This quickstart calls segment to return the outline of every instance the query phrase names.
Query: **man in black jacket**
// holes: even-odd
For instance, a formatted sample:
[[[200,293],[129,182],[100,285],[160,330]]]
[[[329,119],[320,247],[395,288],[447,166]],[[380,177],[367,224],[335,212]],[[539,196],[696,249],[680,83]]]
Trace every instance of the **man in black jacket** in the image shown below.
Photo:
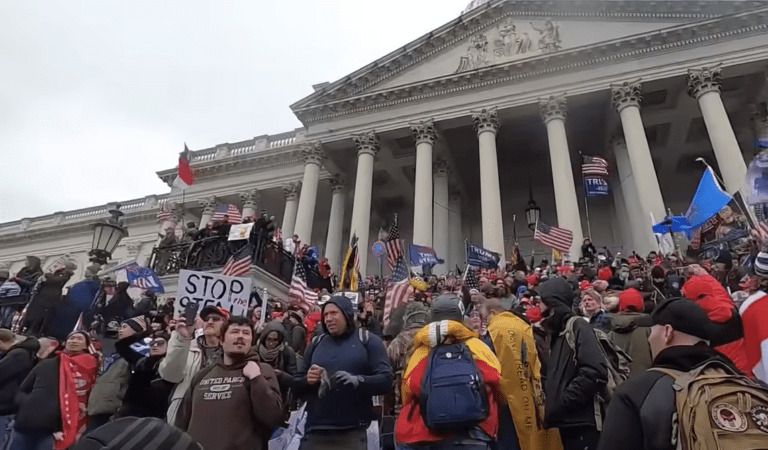
[[[15,396],[21,383],[32,369],[36,361],[36,354],[41,346],[35,338],[16,337],[10,330],[0,329],[0,370],[0,449],[5,449],[10,436],[11,422],[17,409],[15,402]]]
[[[663,450],[675,448],[674,441],[677,437],[673,430],[673,415],[676,411],[675,392],[673,388],[673,378],[659,371],[650,370],[633,377],[618,388],[609,406],[599,448],[606,450]],[[653,367],[670,369],[687,372],[709,362],[718,361],[728,366],[732,365],[709,346],[707,340],[712,331],[712,325],[703,309],[690,300],[675,298],[660,304],[651,315],[651,333],[648,339],[653,357]]]
[[[586,320],[574,316],[571,307],[574,297],[574,292],[570,284],[563,278],[554,278],[541,284],[536,290],[542,299],[541,309],[544,317],[542,324],[551,336],[550,353],[545,382],[545,427],[550,428],[559,428],[564,450],[592,450],[596,448],[599,437],[596,420],[605,411],[594,411],[601,406],[595,404],[595,396],[602,391],[607,381],[607,363],[593,329]],[[563,333],[571,318],[575,348],[571,348]]]

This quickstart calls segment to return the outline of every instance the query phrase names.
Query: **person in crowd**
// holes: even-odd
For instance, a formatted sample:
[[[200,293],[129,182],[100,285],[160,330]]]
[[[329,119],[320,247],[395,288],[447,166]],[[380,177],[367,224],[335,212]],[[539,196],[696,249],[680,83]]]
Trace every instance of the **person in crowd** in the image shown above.
[[[673,378],[660,371],[648,370],[630,378],[617,389],[608,408],[599,446],[599,450],[643,450],[674,449],[677,438],[676,423],[672,416],[676,413],[676,398]],[[659,305],[652,313],[649,340],[653,361],[653,367],[687,372],[703,365],[717,361],[729,367],[732,363],[710,347],[707,342],[713,330],[705,311],[692,302],[678,298],[668,300]]]
[[[280,321],[275,320],[266,324],[253,349],[253,353],[257,355],[259,362],[267,364],[273,368],[278,379],[283,401],[283,405],[287,408],[291,400],[289,396],[289,390],[292,383],[293,377],[298,371],[296,351],[287,343],[285,328]]]
[[[304,324],[304,317],[301,310],[289,309],[286,316],[283,320],[283,324],[286,330],[286,339],[290,347],[299,355],[303,355],[306,345],[307,330]]]
[[[27,256],[24,267],[13,277],[9,280],[16,282],[21,288],[22,294],[31,292],[38,280],[43,274],[40,257],[32,256]]]
[[[86,267],[83,279],[75,283],[69,288],[65,302],[61,302],[55,307],[53,316],[55,320],[50,321],[49,334],[60,340],[65,339],[68,333],[72,331],[81,315],[85,317],[94,304],[101,285],[97,274],[100,269],[100,265],[93,265]]]
[[[738,311],[727,291],[713,276],[705,273],[691,275],[682,287],[683,295],[705,310],[709,319],[717,329],[710,338],[710,343],[714,348],[732,361],[735,366],[744,374],[751,374],[751,368],[747,363],[746,349],[744,345],[742,321]]]
[[[71,450],[102,450],[106,449],[125,450],[204,450],[202,446],[186,433],[160,419],[150,418],[125,417],[112,422],[83,437]]]
[[[37,353],[41,347],[38,340],[32,337],[18,336],[7,329],[0,329],[0,449],[5,449],[10,440],[11,424],[17,408],[15,397],[21,383],[33,368],[37,360]]]
[[[122,353],[118,352],[104,359],[101,374],[96,381],[88,401],[88,427],[89,431],[99,427],[107,423],[116,412],[120,409],[130,381],[131,373],[130,362],[124,358]],[[118,330],[116,347],[122,341],[128,340],[132,343],[136,343],[146,335],[148,328],[148,323],[142,315],[123,321]]]
[[[293,382],[298,394],[306,397],[307,401],[305,432],[301,445],[302,450],[366,449],[367,436],[366,431],[373,417],[372,408],[372,396],[387,394],[392,387],[392,372],[383,343],[377,335],[355,328],[355,310],[349,298],[339,295],[330,298],[321,308],[323,334],[313,339],[305,352],[304,363]]]
[[[87,422],[86,407],[91,389],[95,381],[98,363],[95,357],[88,352],[90,341],[88,334],[82,331],[75,331],[68,336],[65,342],[64,350],[54,357],[43,360],[33,369],[20,385],[17,397],[18,410],[15,417],[10,450],[63,450],[71,447],[85,430]]]
[[[198,226],[196,222],[187,222],[186,227],[185,225],[184,233],[182,237],[182,242],[189,243],[196,241],[198,238],[198,232],[199,234]]]
[[[400,385],[402,385],[403,375],[416,333],[423,328],[429,319],[430,309],[423,303],[414,301],[406,304],[404,310],[402,330],[392,339],[387,348],[387,354],[393,370],[394,406],[397,414],[402,406]]]
[[[146,289],[142,294],[140,300],[135,304],[134,309],[134,314],[138,316],[149,316],[150,312],[156,310],[157,306],[157,297],[152,289]]]
[[[202,369],[212,365],[219,361],[222,355],[221,338],[223,326],[229,318],[229,314],[226,310],[212,306],[207,306],[200,311],[200,317],[203,322],[203,333],[199,338],[194,339],[193,324],[187,324],[183,317],[178,318],[175,323],[175,329],[171,334],[166,356],[159,365],[159,373],[163,380],[176,385],[171,396],[167,415],[168,423],[175,423],[176,416],[180,405],[189,387],[193,377]]]
[[[651,354],[648,339],[650,328],[644,325],[648,320],[648,315],[643,313],[644,305],[641,293],[633,288],[621,292],[618,296],[619,300],[618,313],[609,315],[610,321],[610,337],[613,342],[630,356],[632,360],[630,364],[630,376],[643,372],[651,366]]]
[[[580,307],[588,321],[594,328],[606,331],[610,330],[610,322],[608,317],[602,307],[602,296],[591,287],[581,292],[581,298]]]
[[[584,259],[594,262],[596,257],[597,251],[595,247],[589,238],[585,238],[581,247],[581,254]]]
[[[145,355],[143,344],[144,339],[142,334],[135,334],[129,337],[118,340],[115,344],[115,349],[124,360],[128,362],[130,369],[130,376],[122,404],[114,417],[153,417],[165,419],[166,412],[168,407],[168,399],[173,386],[160,378],[158,370],[160,363],[166,354],[169,336],[163,332],[156,332],[149,342],[149,354]]]
[[[739,310],[743,326],[745,357],[746,355],[746,367],[751,370],[750,374],[764,383],[768,383],[768,321],[768,294],[760,288],[761,278],[754,274],[749,274],[744,277],[740,287],[749,295],[740,305]]]
[[[434,301],[431,311],[430,323],[417,332],[414,338],[412,352],[403,374],[402,395],[402,409],[395,423],[395,437],[399,450],[450,450],[457,449],[490,450],[498,432],[498,405],[497,400],[501,395],[500,385],[501,369],[499,361],[488,346],[478,338],[477,334],[463,324],[463,315],[459,305],[460,301],[455,294],[443,294]],[[486,393],[487,416],[472,427],[457,430],[452,433],[439,433],[432,430],[427,426],[422,415],[420,398],[422,394],[423,381],[429,366],[433,349],[444,343],[462,343],[467,348],[473,359]]]
[[[63,267],[57,269],[52,273],[47,273],[43,275],[41,280],[28,304],[23,326],[26,330],[27,334],[38,336],[49,334],[49,328],[56,307],[60,305],[62,301],[62,289],[72,276],[77,267],[73,262],[67,261]]]
[[[507,309],[501,300],[488,297],[480,308],[482,316],[488,323],[488,332],[486,340],[498,358],[501,369],[500,387],[504,401],[499,404],[499,431],[497,444],[498,448],[513,450],[553,450],[561,448],[560,438],[555,430],[547,430],[543,428],[544,404],[539,360],[537,356],[534,335],[531,325]]]
[[[178,428],[187,432],[206,449],[229,450],[251,449],[256,450],[266,450],[273,431],[282,422],[283,412],[280,390],[275,372],[269,364],[257,362],[259,358],[250,352],[252,337],[252,326],[248,319],[241,317],[233,317],[222,326],[222,358],[194,376],[186,393],[175,423]]]
[[[381,336],[382,332],[381,324],[375,315],[375,305],[372,298],[370,299],[366,299],[361,306],[357,318],[358,326],[375,334]]]
[[[564,450],[595,450],[599,437],[597,418],[603,415],[605,411],[596,411],[600,406],[596,405],[595,398],[603,389],[607,382],[607,364],[600,345],[590,325],[579,318],[575,318],[571,308],[574,293],[568,282],[562,278],[552,278],[541,284],[536,290],[541,298],[542,324],[550,334],[550,350],[545,387],[545,426],[559,428],[560,435]],[[573,332],[575,339],[575,348],[571,348],[565,336],[565,332]],[[569,325],[573,330],[566,330]]]
[[[119,282],[115,287],[114,294],[110,300],[105,299],[106,303],[100,308],[100,313],[105,324],[114,321],[120,321],[131,317],[135,317],[133,310],[134,302],[128,293],[128,289],[130,286],[128,282]]]

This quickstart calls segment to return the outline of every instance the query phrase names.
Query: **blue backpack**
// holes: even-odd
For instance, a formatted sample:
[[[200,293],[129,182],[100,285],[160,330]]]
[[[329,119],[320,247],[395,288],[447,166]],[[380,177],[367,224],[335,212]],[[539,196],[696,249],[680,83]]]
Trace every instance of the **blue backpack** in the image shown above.
[[[470,351],[464,343],[439,345],[431,350],[421,387],[420,408],[424,423],[432,432],[441,433],[471,430],[488,417],[489,408],[485,386]]]

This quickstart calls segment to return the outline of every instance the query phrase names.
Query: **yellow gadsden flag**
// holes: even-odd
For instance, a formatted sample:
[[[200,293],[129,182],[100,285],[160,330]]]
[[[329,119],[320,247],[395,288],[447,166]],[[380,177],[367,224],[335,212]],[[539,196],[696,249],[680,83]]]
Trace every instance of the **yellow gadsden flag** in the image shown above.
[[[353,234],[349,247],[346,253],[341,267],[338,288],[339,291],[350,291],[354,292],[358,291],[359,273],[358,240],[357,236]]]

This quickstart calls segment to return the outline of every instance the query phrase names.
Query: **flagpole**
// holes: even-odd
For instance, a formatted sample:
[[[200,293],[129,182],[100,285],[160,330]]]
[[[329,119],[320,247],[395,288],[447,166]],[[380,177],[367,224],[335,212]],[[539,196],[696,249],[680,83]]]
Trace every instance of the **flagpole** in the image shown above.
[[[733,195],[733,198],[737,206],[741,212],[746,218],[750,227],[757,232],[757,222],[746,204],[740,191],[736,191]],[[698,157],[693,161],[703,163],[713,174],[722,187],[726,186],[723,179],[720,177],[703,157]]]
[[[582,171],[581,169],[582,177],[582,187],[584,191],[585,210],[585,214],[587,226],[587,234],[590,240],[592,240],[591,231],[591,227],[589,211],[588,200],[588,194],[584,177],[583,165],[584,163],[582,151],[578,151],[581,159]]]

